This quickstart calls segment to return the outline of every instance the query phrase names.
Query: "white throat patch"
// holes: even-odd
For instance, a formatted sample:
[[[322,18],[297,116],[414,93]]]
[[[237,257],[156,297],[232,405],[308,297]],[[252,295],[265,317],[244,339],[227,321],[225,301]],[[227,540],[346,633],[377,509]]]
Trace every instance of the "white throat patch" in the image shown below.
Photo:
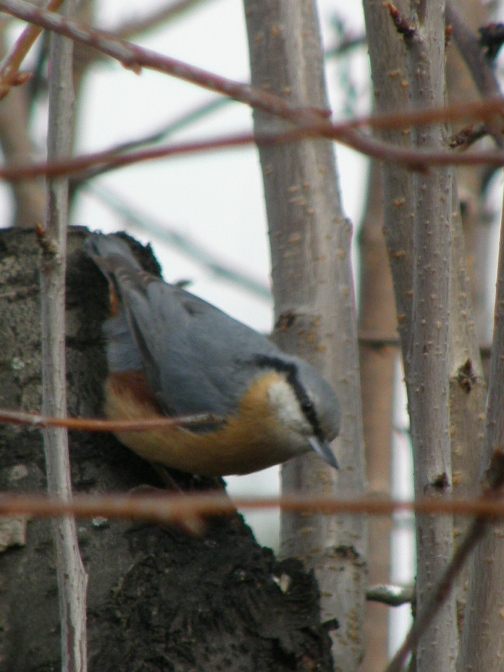
[[[313,429],[303,413],[298,400],[290,384],[285,380],[276,380],[269,385],[268,392],[268,398],[271,405],[275,411],[276,416],[280,422],[287,426],[294,431],[307,436],[313,434]]]

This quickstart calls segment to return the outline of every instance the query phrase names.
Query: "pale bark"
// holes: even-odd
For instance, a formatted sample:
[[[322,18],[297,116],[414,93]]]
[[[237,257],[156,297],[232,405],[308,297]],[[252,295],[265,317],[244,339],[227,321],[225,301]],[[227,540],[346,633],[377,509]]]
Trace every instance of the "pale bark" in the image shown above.
[[[418,196],[415,205],[412,196],[413,181],[411,175],[390,165],[384,165],[384,228],[393,274],[399,325],[408,384],[410,410],[416,448],[416,490],[419,495],[432,488],[446,492],[452,483],[449,453],[450,436],[457,467],[453,480],[466,492],[474,491],[474,457],[478,455],[481,442],[481,415],[485,396],[468,287],[463,237],[456,193],[449,173],[432,168],[428,176],[419,175],[415,177]],[[424,12],[411,43],[409,56],[411,76],[405,71],[406,51],[402,36],[397,34],[387,11],[372,2],[364,2],[376,105],[379,112],[407,108],[411,91],[416,106],[441,106],[444,100],[443,77],[444,29],[440,4],[427,6],[423,2],[413,9]],[[419,592],[425,594],[429,581],[435,580],[451,552],[452,537],[451,522],[440,523],[442,529],[419,532]],[[455,614],[452,601],[436,622],[446,628],[448,632],[427,633],[418,665],[439,669],[452,669],[456,649]],[[419,144],[433,146],[443,144],[442,128],[419,130]],[[413,129],[405,128],[382,132],[382,137],[396,144],[409,143]],[[425,535],[442,538],[441,547],[436,542],[429,548],[424,545]],[[469,363],[469,388],[463,388],[464,367]],[[424,378],[423,359],[431,360],[429,379]],[[432,460],[429,464],[424,461],[426,451],[418,450],[422,444],[428,447]],[[408,8],[405,2],[395,4],[404,16],[409,16]],[[414,219],[417,223],[415,237],[416,255],[412,253]],[[429,288],[427,284],[435,278],[442,282]],[[434,567],[431,559],[444,556]],[[427,26],[431,18],[436,24],[436,29]],[[437,53],[438,62],[433,66],[432,59]],[[436,244],[432,243],[434,235],[440,236]],[[413,281],[414,264],[416,277]]]
[[[395,306],[392,281],[383,234],[383,196],[381,166],[376,162],[371,162],[366,207],[359,239],[361,272],[359,324],[359,342],[363,419],[368,487],[371,493],[390,496],[392,411],[394,372],[394,365],[398,352],[397,347],[381,342],[380,338],[393,338],[396,328]],[[386,666],[387,660],[388,609],[384,605],[367,601],[366,607],[365,632],[366,650],[361,672],[373,672]],[[368,548],[368,577],[370,585],[389,583],[390,575],[389,565],[391,520],[384,517],[375,519],[369,527]]]
[[[383,163],[383,227],[393,279],[397,316],[397,324],[400,336],[403,355],[407,352],[411,337],[412,275],[412,211],[413,205],[411,173],[391,163]],[[409,85],[405,60],[406,56],[403,39],[395,30],[389,15],[382,5],[371,0],[365,0],[363,4],[371,65],[375,110],[382,113],[409,108]],[[411,146],[411,128],[393,128],[380,131],[380,137],[394,145]],[[405,0],[395,3],[401,12],[405,10]]]
[[[330,491],[337,487],[339,493],[357,495],[364,490],[364,468],[353,284],[350,266],[350,226],[341,213],[333,151],[330,143],[321,139],[274,147],[261,146],[260,153],[270,233],[276,322],[275,339],[286,351],[299,353],[314,363],[334,386],[342,405],[342,431],[335,447],[340,466],[339,473],[326,466],[313,455],[291,462],[282,469],[283,490],[299,490],[313,493]],[[284,514],[282,522],[282,554],[300,556],[307,566],[314,569],[320,586],[322,620],[338,619],[339,629],[331,632],[335,644],[333,653],[336,669],[354,671],[362,657],[363,596],[365,587],[365,523],[362,517],[297,516]],[[319,30],[314,4],[311,0],[292,2],[285,0],[245,0],[253,85],[286,97],[297,104],[325,109],[327,105]],[[282,127],[284,123],[256,112],[254,117],[256,133]]]
[[[504,575],[502,568],[504,561],[504,525],[500,522],[483,540],[477,548],[470,566],[470,577],[465,616],[457,668],[461,672],[466,670],[492,672],[501,670],[504,656],[504,631],[502,627],[502,616],[504,609]],[[481,461],[481,472],[487,469],[494,450],[502,449],[504,437],[504,415],[502,411],[504,400],[504,363],[502,355],[504,351],[504,239],[501,222],[501,232],[496,300],[495,305],[495,324],[489,380],[489,387],[484,448]]]
[[[34,147],[29,136],[28,127],[28,111],[26,87],[14,87],[10,92],[1,102],[0,109],[0,142],[5,165],[27,162],[34,157]],[[2,222],[2,226],[12,225],[23,228],[33,228],[35,224],[43,222],[45,205],[45,194],[42,180],[22,180],[11,184],[12,197],[14,202],[12,222]],[[0,51],[3,56],[6,48],[3,32],[0,36]]]
[[[41,284],[43,413],[48,416],[63,417],[67,415],[65,348],[65,281],[66,259],[66,230],[68,223],[68,178],[47,180],[47,200],[46,223],[42,241]],[[57,557],[57,569],[61,626],[62,668],[64,672],[84,672],[87,668],[86,619],[86,596],[87,578],[79,552],[75,519],[67,517],[52,521]],[[51,72],[49,95],[48,159],[70,155],[72,143],[73,112],[72,59],[73,43],[68,39],[52,34],[50,54]],[[67,431],[59,428],[45,428],[44,433],[44,446],[46,458],[48,491],[65,499],[71,498],[71,482]],[[75,1],[68,0],[63,10],[70,17],[75,11]]]
[[[450,281],[452,273],[452,169],[431,167],[428,174],[413,173],[414,210],[413,231],[413,296],[412,339],[407,379],[414,463],[415,495],[448,496],[451,492],[451,456],[449,406],[449,357]],[[406,43],[406,49],[413,108],[441,107],[445,98],[445,78],[444,71],[445,47],[444,5],[442,1],[413,5],[415,33]],[[447,516],[417,516],[416,534],[417,538],[417,608],[421,609],[434,583],[438,581],[453,551],[453,520]],[[453,669],[457,648],[457,635],[455,600],[448,598],[420,641],[416,654],[417,672],[428,670],[447,671]],[[414,147],[434,149],[445,146],[446,132],[440,124],[412,130]]]
[[[478,344],[488,343],[489,324],[483,324],[490,314],[486,289],[488,266],[489,227],[484,222],[484,198],[481,187],[486,167],[481,166],[470,168],[460,168],[456,170],[457,186],[462,208],[457,201],[457,195],[454,191],[453,224],[453,262],[458,271],[452,281],[452,305],[457,307],[452,313],[452,334],[459,334],[461,338],[451,338],[450,387],[450,425],[452,448],[453,491],[455,496],[476,496],[479,492],[478,474],[484,428],[484,409],[486,401],[486,387],[479,352]],[[447,49],[446,75],[449,103],[468,102],[479,96],[470,74],[455,44]],[[462,626],[470,566],[466,564],[457,583],[457,607],[459,632]],[[483,6],[470,0],[459,0],[458,4],[475,29],[482,24],[485,13]],[[455,543],[461,538],[471,521],[459,516],[454,519]],[[469,370],[473,377],[464,386],[464,371]],[[462,316],[466,313],[474,316],[474,321],[464,320]],[[470,296],[475,310],[471,311]],[[460,124],[452,130],[458,130]]]

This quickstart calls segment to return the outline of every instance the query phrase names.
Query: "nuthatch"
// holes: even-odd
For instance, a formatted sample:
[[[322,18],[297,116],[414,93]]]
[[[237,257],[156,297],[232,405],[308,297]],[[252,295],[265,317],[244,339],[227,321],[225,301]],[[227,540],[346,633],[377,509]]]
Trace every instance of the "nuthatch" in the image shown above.
[[[222,422],[209,422],[197,429],[178,426],[139,432],[117,432],[119,440],[143,458],[186,472],[208,476],[251,473],[312,450],[334,467],[339,467],[328,443],[339,433],[340,407],[334,391],[315,369],[304,360],[285,354],[260,334],[179,287],[170,285],[143,270],[125,241],[115,236],[94,234],[86,240],[87,251],[110,283],[112,316],[104,324],[109,372],[106,384],[105,415],[114,420],[141,419],[163,415],[174,417],[201,413],[219,416]]]

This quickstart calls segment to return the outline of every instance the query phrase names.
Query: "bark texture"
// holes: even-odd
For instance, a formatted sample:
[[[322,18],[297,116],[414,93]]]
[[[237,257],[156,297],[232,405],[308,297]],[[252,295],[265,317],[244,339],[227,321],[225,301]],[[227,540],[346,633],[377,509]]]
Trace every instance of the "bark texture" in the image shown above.
[[[355,305],[350,254],[351,228],[341,212],[333,147],[327,140],[318,139],[259,148],[269,228],[275,308],[275,341],[286,351],[298,354],[312,362],[334,386],[342,407],[342,428],[334,448],[341,467],[338,473],[312,455],[293,460],[282,468],[283,491],[328,492],[337,489],[341,495],[363,493],[365,485],[363,439],[359,382]],[[324,620],[337,619],[341,628],[333,632],[335,669],[354,671],[364,655],[362,635],[365,585],[366,525],[364,517],[283,514],[282,519],[282,554],[296,556],[315,571],[322,595],[321,607]],[[311,0],[245,0],[246,15],[253,85],[286,98],[293,104],[326,110],[327,106],[320,35],[315,3]],[[256,133],[284,128],[286,123],[256,110],[254,120]]]
[[[367,479],[370,493],[390,496],[392,424],[392,410],[394,386],[394,367],[399,348],[386,343],[387,338],[395,337],[397,326],[392,280],[383,233],[383,196],[381,166],[376,162],[371,162],[366,207],[359,239],[361,278],[360,287],[359,342],[360,368]],[[388,658],[388,609],[384,605],[367,601],[366,606],[365,635],[366,649],[361,672],[369,672],[385,668]],[[368,528],[368,568],[370,585],[389,583],[390,577],[390,548],[391,518],[377,517]],[[381,337],[386,341],[380,344]]]
[[[471,560],[465,613],[457,669],[461,672],[467,670],[496,672],[502,669],[502,660],[504,656],[504,639],[502,625],[502,615],[504,611],[504,576],[501,570],[504,559],[504,525],[500,520],[483,539],[478,546]],[[494,451],[502,451],[504,436],[504,417],[502,411],[504,400],[504,371],[503,364],[504,338],[504,246],[503,225],[501,221],[501,229],[495,311],[495,317],[490,371],[484,447],[481,457],[481,471],[483,475],[490,463]]]
[[[42,411],[44,415],[64,418],[67,414],[66,388],[65,303],[66,250],[68,223],[68,177],[46,180],[46,212],[43,237],[44,245],[40,266],[42,352]],[[75,517],[67,516],[51,521],[56,551],[62,658],[62,672],[87,672],[86,596],[87,578],[80,555]],[[72,79],[73,41],[53,33],[50,38],[49,114],[48,118],[47,155],[49,161],[71,155],[74,120],[74,92]],[[67,429],[47,426],[43,432],[48,493],[68,500],[72,493]],[[61,14],[70,20],[75,16],[76,0],[66,0]]]
[[[473,494],[475,490],[475,469],[482,442],[482,422],[486,392],[475,334],[460,214],[456,187],[452,180],[450,193],[437,190],[443,179],[448,187],[451,176],[439,177],[439,183],[429,185],[421,174],[416,177],[416,196],[413,195],[414,180],[411,173],[384,163],[384,229],[393,277],[402,349],[409,389],[409,399],[413,430],[431,452],[431,466],[419,464],[428,451],[417,451],[416,474],[417,493],[441,492],[452,487],[459,494]],[[416,106],[442,105],[444,99],[443,82],[438,78],[443,69],[444,29],[437,23],[437,36],[427,34],[442,15],[441,4],[418,3],[413,7],[416,33],[409,46],[410,75],[406,69],[407,51],[403,37],[394,29],[387,7],[369,0],[364,5],[370,53],[376,109],[380,112],[407,109],[413,99]],[[454,615],[452,607],[443,620],[444,626],[450,629],[449,637],[433,629],[431,642],[442,657],[435,664],[424,657],[421,666],[452,669],[457,638],[453,630]],[[427,591],[437,572],[431,559],[450,552],[452,533],[442,532],[444,550],[435,544],[429,552],[424,541],[436,538],[433,532],[419,533],[419,549],[427,564],[419,558],[421,580]],[[438,384],[412,370],[412,350],[416,350],[418,364],[425,357],[431,359],[437,345],[438,376]],[[408,126],[380,132],[383,138],[395,144],[409,145],[416,131]],[[443,302],[449,289],[448,303],[446,309],[437,308],[437,317],[426,309],[441,300],[441,294],[433,285],[427,289],[435,274],[443,282]],[[418,129],[415,136],[419,145],[427,146],[443,140],[442,131],[435,137],[432,129]],[[430,420],[426,419],[420,396],[427,394],[444,409],[445,421],[436,408]],[[402,16],[411,17],[409,3],[402,1],[394,3]],[[440,453],[439,438],[451,444],[452,465],[449,456]],[[431,235],[422,241],[421,236],[434,230],[439,237],[437,245],[430,245]],[[413,224],[417,220],[416,251],[413,255]],[[464,590],[463,578],[458,592],[462,602]],[[433,67],[433,57],[437,57],[437,65]],[[429,207],[439,209],[429,214]],[[434,324],[437,330],[428,332]],[[430,47],[428,39],[435,39]],[[438,449],[432,452],[437,441]],[[459,611],[457,625],[461,622]]]

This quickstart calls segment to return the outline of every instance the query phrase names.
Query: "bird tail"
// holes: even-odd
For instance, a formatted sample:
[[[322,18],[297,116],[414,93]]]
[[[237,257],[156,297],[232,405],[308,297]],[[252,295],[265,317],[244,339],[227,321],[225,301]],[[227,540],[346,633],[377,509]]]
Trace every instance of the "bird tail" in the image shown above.
[[[110,371],[114,373],[125,370],[142,369],[142,362],[139,350],[132,335],[130,322],[131,316],[123,300],[123,292],[128,284],[141,287],[139,279],[145,274],[128,245],[124,240],[115,235],[106,235],[99,233],[94,233],[87,237],[83,245],[87,252],[108,281],[110,296],[110,317],[105,321],[103,328],[107,341],[107,357]]]
[[[136,259],[127,243],[121,238],[116,235],[107,235],[99,233],[94,233],[87,237],[84,243],[85,249],[98,266],[105,274],[108,277],[112,269],[116,266],[118,262],[125,262],[137,270],[142,270],[140,265]]]

